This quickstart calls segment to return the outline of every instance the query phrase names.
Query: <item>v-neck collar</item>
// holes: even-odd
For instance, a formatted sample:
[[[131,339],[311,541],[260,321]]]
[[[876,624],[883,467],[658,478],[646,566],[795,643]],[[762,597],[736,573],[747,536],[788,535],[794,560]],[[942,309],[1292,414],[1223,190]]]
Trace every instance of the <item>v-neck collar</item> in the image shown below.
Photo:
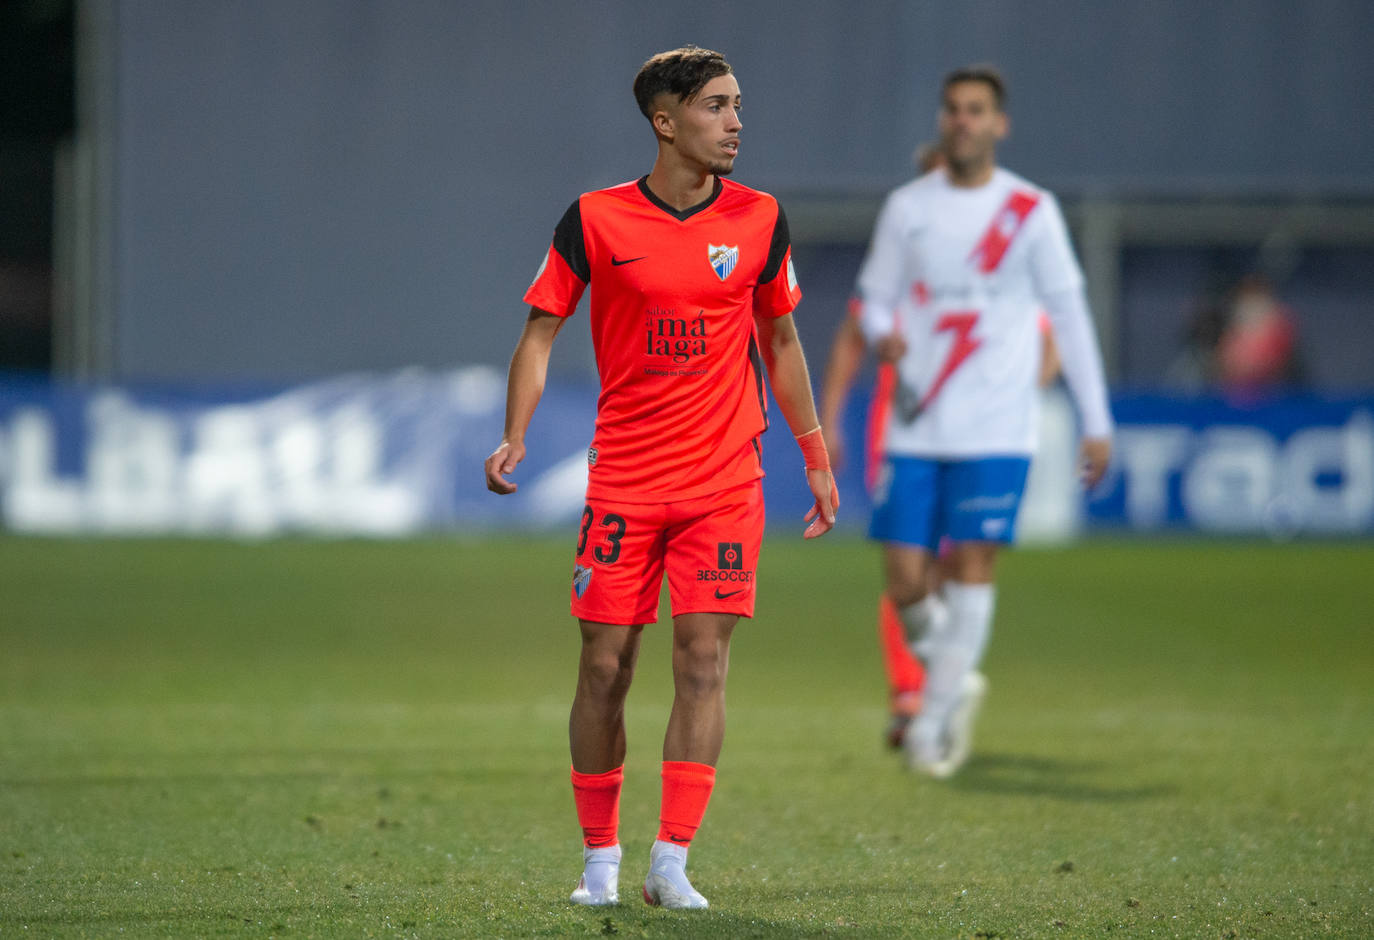
[[[710,207],[718,197],[723,188],[723,184],[719,176],[716,176],[713,188],[709,197],[700,203],[680,211],[669,205],[654,194],[647,184],[647,174],[638,180],[638,187],[641,193],[655,206],[679,221],[685,221],[692,216]]]

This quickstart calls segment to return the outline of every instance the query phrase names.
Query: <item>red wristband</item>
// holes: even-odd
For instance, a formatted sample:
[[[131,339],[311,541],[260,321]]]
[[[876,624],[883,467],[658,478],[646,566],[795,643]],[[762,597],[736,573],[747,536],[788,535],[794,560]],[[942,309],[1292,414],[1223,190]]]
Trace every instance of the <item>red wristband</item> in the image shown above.
[[[831,466],[821,427],[817,427],[813,430],[796,438],[801,449],[804,460],[804,465],[807,470],[830,470]]]

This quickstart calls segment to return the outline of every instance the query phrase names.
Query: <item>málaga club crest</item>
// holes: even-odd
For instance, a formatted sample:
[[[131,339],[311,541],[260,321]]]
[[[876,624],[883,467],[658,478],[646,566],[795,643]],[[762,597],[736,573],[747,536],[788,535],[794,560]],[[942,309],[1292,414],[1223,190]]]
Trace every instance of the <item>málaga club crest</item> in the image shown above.
[[[739,246],[712,245],[708,244],[708,255],[711,266],[721,280],[723,281],[730,275],[737,265],[739,256]]]

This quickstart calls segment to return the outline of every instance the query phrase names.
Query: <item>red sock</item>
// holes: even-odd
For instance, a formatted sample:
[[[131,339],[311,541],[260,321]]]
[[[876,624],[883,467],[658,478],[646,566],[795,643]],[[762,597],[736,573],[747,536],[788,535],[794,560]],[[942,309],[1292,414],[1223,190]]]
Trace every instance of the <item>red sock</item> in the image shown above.
[[[920,663],[910,652],[905,637],[905,629],[895,606],[885,593],[880,598],[878,630],[891,699],[895,703],[900,699],[918,697],[924,685],[924,671]]]
[[[590,848],[602,848],[618,844],[619,805],[624,773],[623,765],[610,771],[597,774],[586,774],[571,770],[571,777],[578,819],[584,834],[584,845]]]
[[[658,840],[685,846],[689,844],[700,826],[714,786],[716,771],[711,765],[685,761],[664,761],[662,765],[662,797]]]

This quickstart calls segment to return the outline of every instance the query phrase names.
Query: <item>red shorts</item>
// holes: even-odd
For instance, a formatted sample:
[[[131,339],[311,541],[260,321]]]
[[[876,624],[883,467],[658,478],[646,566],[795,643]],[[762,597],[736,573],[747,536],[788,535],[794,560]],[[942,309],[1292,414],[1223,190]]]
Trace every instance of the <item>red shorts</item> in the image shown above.
[[[668,503],[627,503],[609,499],[588,498],[581,519],[571,595],[571,613],[579,619],[603,623],[635,625],[656,622],[664,571],[668,576],[672,616],[698,612],[726,613],[753,617],[756,569],[764,528],[764,507],[761,481],[755,480],[745,485],[698,498]]]

